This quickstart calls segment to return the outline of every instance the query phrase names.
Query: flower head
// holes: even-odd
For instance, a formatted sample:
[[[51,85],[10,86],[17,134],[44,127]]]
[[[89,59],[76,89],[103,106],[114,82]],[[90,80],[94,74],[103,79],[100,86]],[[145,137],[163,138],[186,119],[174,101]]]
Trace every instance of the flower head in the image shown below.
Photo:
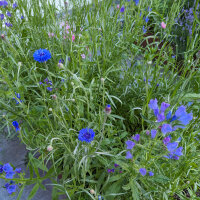
[[[33,55],[35,61],[41,62],[39,63],[45,62],[51,58],[51,53],[46,49],[38,49],[40,50],[36,50]]]
[[[140,138],[140,134],[137,134],[133,137],[132,137],[135,141],[139,142]]]
[[[4,14],[0,14],[0,19],[3,20],[4,18]]]
[[[11,17],[12,16],[10,12],[8,10],[7,13],[6,13],[8,17]]]
[[[7,6],[8,4],[8,2],[6,1],[0,1],[0,6]]]
[[[145,168],[140,168],[139,171],[143,177],[144,176],[145,176],[147,172]]]
[[[13,3],[13,9],[17,8],[17,3]]]
[[[149,176],[154,176],[154,173],[151,171],[149,171]]]
[[[82,59],[85,59],[86,58],[85,54],[81,54]]]
[[[169,124],[163,124],[161,130],[161,132],[165,135],[167,133],[172,132],[172,126]]]
[[[164,30],[166,28],[166,24],[163,22],[161,22],[161,26]]]
[[[12,179],[15,174],[15,172],[13,171],[9,171],[11,172],[7,172],[5,176],[5,178],[10,179]]]
[[[151,132],[151,138],[154,139],[156,137],[157,131],[158,130],[152,129]]]
[[[8,163],[7,163],[3,165],[3,171],[7,173],[13,171],[13,167]]]
[[[139,0],[134,0],[134,1],[137,7],[138,3],[139,5]]]
[[[51,145],[50,144],[47,148],[47,152],[48,150],[49,152],[53,150],[53,146]]]
[[[122,13],[125,11],[125,7],[123,5],[120,10],[121,14]]]
[[[152,99],[150,100],[149,104],[149,108],[153,110],[158,109],[158,105],[157,102],[158,102],[156,98],[154,99],[156,100]]]
[[[126,159],[132,159],[133,157],[130,151],[127,151],[126,154]]]
[[[21,171],[21,168],[16,168],[15,171],[15,173],[21,173],[22,169]]]
[[[79,134],[78,139],[83,142],[84,141],[88,143],[89,143],[94,140],[95,133],[92,129],[86,128],[82,129],[79,131]]]
[[[15,185],[10,185],[6,188],[9,194],[11,194],[15,192],[16,192],[16,190],[17,186]]]
[[[135,143],[133,141],[129,140],[126,142],[127,148],[128,149],[132,149],[135,145]]]
[[[20,131],[20,129],[19,125],[17,121],[13,121],[12,124],[15,128],[17,133],[17,131]]]
[[[171,140],[170,136],[168,136],[164,138],[163,141],[164,145],[167,145],[170,141]]]

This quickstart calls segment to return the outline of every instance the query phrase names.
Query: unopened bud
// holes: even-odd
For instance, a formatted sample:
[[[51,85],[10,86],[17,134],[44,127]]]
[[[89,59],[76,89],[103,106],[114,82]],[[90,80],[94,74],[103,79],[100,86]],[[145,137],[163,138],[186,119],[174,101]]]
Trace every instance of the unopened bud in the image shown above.
[[[152,63],[152,61],[147,61],[147,64],[151,65]]]
[[[95,194],[95,192],[92,188],[90,191],[91,194]]]
[[[111,112],[111,105],[108,104],[105,109],[105,112],[108,116]]]
[[[47,152],[48,150],[49,152],[53,150],[53,148],[50,144],[47,148]]]
[[[58,65],[56,65],[60,68],[63,68],[63,64],[62,63],[58,63]]]
[[[18,64],[21,68],[22,65],[22,62],[18,62]]]
[[[52,96],[52,97],[55,101],[57,98],[57,96],[55,94],[53,95]]]
[[[5,39],[5,34],[1,34],[1,38],[4,39]]]
[[[103,78],[100,79],[103,84],[105,80],[104,78]]]
[[[50,113],[52,110],[52,108],[49,108]]]

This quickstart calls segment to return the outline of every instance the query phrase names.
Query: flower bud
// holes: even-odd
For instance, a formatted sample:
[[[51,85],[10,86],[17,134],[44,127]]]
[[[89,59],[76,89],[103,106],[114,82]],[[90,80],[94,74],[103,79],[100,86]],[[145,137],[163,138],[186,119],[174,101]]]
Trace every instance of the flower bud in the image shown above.
[[[5,39],[5,34],[1,34],[1,38],[4,39]]]
[[[111,105],[108,104],[105,109],[105,112],[108,116],[111,112]]]
[[[91,194],[95,194],[95,192],[92,188],[90,191]]]
[[[103,82],[104,84],[105,79],[103,78],[100,79],[102,84]]]
[[[58,66],[61,70],[63,68],[63,64],[62,63],[58,63],[57,67]]]
[[[57,96],[55,94],[53,95],[52,96],[52,97],[55,101],[57,98]]]
[[[53,150],[53,148],[50,144],[47,148],[47,152],[48,150],[49,152]]]
[[[49,108],[50,113],[52,110],[52,108]]]

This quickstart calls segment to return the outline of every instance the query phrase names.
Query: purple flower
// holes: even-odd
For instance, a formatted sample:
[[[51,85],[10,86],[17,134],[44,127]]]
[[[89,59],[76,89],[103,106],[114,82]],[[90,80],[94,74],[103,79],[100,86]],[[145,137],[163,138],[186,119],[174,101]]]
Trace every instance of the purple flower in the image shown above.
[[[140,168],[139,171],[143,177],[144,176],[145,176],[147,171],[146,170],[145,168]]]
[[[178,143],[176,142],[172,142],[174,143],[168,143],[167,146],[168,151],[172,152],[178,147]]]
[[[119,165],[118,164],[114,164],[114,165],[116,169]]]
[[[125,11],[125,7],[123,5],[120,10],[121,14],[122,13]]]
[[[160,122],[164,121],[165,119],[165,117],[164,112],[162,112],[158,114],[157,117],[157,121]]]
[[[0,6],[7,6],[8,4],[8,2],[6,1],[0,1]]]
[[[151,171],[149,171],[149,176],[154,176],[154,173]]]
[[[149,19],[147,16],[145,19],[144,17],[145,22],[148,23]]]
[[[165,135],[167,133],[172,132],[172,126],[169,124],[163,124],[161,130],[161,132]]]
[[[113,172],[114,174],[115,169],[108,169],[107,171],[108,173],[112,173]]]
[[[186,107],[182,105],[182,106],[179,107],[175,113],[176,117],[180,117],[186,113]]]
[[[11,14],[8,10],[7,13],[6,13],[8,17],[11,17]]]
[[[193,114],[191,113],[187,114],[189,113],[187,113],[183,114],[181,117],[180,116],[178,120],[184,125],[190,124],[189,123],[193,118]]]
[[[158,102],[156,98],[154,99],[156,100],[152,99],[151,99],[149,104],[149,108],[153,110],[158,109],[158,107],[157,102]]]
[[[17,3],[13,3],[13,9],[17,8]]]
[[[21,16],[21,19],[24,19],[24,16]]]
[[[171,138],[168,136],[164,138],[163,141],[163,142],[165,146],[170,142]]]
[[[52,88],[51,87],[47,87],[48,92],[49,91],[52,91]]]
[[[163,112],[164,113],[167,108],[170,107],[170,104],[163,102],[161,104],[160,112]]]
[[[12,27],[14,26],[10,23],[5,22],[7,23],[4,24],[8,27]]]
[[[127,148],[128,149],[132,149],[135,145],[135,143],[133,141],[129,140],[126,142]]]
[[[137,134],[133,137],[132,137],[135,141],[139,142],[140,138],[140,134]]]
[[[169,120],[171,118],[172,114],[172,112],[170,110],[166,116],[166,119]]]
[[[0,173],[3,173],[3,165],[0,165]]]
[[[2,20],[4,19],[4,14],[0,14],[1,21]]]
[[[158,130],[152,129],[151,132],[151,138],[154,139],[156,137],[157,131]]]
[[[147,130],[146,133],[148,136],[150,134],[149,130]]]
[[[132,159],[133,157],[130,151],[127,151],[126,154],[126,159]]]

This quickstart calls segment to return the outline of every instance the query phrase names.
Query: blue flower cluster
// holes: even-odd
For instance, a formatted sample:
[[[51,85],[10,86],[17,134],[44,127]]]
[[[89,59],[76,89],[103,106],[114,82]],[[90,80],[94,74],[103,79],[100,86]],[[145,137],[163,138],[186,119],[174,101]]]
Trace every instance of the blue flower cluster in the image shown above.
[[[8,2],[6,1],[0,1],[0,6],[7,6],[8,4]]]
[[[47,88],[45,88],[49,91],[52,91],[53,89],[53,88],[49,86],[52,86],[52,81],[49,81],[47,77],[44,81],[44,84],[43,82],[39,82],[40,85],[47,86]]]
[[[183,147],[178,147],[178,142],[175,142],[171,143],[167,143],[167,149],[169,152],[168,156],[163,156],[170,159],[172,159],[179,160],[179,156],[183,155],[182,151],[183,149]]]
[[[33,55],[35,61],[37,61],[41,63],[45,62],[51,58],[51,53],[46,49],[38,49],[40,50],[36,50]]]
[[[20,129],[19,125],[17,121],[13,121],[12,124],[15,128],[16,132],[20,131]]]
[[[140,168],[139,171],[142,176],[145,176],[147,172],[148,171],[144,168]],[[149,171],[149,176],[154,176],[154,173],[151,171]]]
[[[21,168],[17,168],[14,170],[12,166],[8,163],[7,163],[3,165],[0,165],[0,174],[4,174],[5,176],[5,178],[10,179],[12,179],[13,178],[15,174],[17,174],[21,173]],[[10,182],[5,184],[5,188],[6,188],[9,194],[11,194],[15,192],[17,187],[17,184],[16,186],[14,181],[10,181]]]
[[[93,142],[95,135],[95,133],[92,129],[86,128],[82,129],[79,131],[79,134],[78,139],[83,142],[85,141],[87,143],[91,143],[92,140]]]

